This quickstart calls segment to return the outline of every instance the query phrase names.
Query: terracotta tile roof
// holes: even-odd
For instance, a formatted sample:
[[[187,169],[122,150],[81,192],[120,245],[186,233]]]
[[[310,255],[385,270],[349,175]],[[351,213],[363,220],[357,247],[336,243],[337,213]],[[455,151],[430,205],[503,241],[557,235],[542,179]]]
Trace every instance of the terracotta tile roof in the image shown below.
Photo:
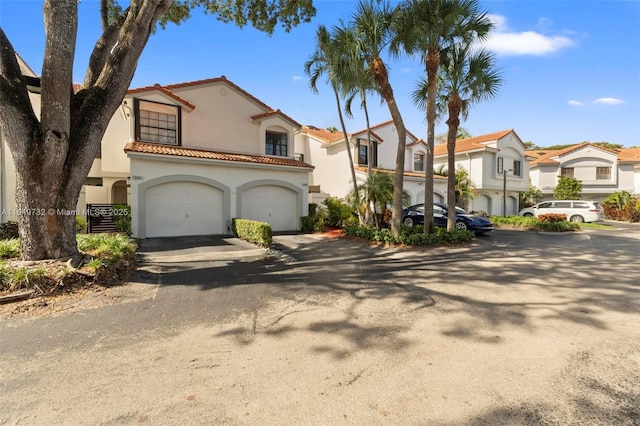
[[[252,116],[250,120],[258,121],[264,118],[267,118],[273,116],[278,115],[282,117],[298,128],[299,128],[303,127],[298,122],[292,119],[292,118],[285,114],[279,109],[275,110],[273,110],[268,112]]]
[[[513,128],[505,130],[464,139],[460,139],[456,141],[455,153],[488,148],[484,143],[488,142],[495,141],[513,132],[514,132]],[[434,156],[447,155],[447,143],[444,144],[439,144],[434,147]]]
[[[332,131],[324,129],[320,129],[312,126],[302,126],[302,132],[308,134],[329,144],[337,142],[344,141],[344,134],[340,131]],[[372,130],[371,134],[373,138],[380,143],[384,142],[384,139],[382,138]],[[367,130],[365,129],[354,133],[349,133],[348,136],[351,137],[364,134],[366,136]]]
[[[408,171],[404,171],[403,175],[409,177],[417,177],[424,178],[425,174],[426,173]],[[373,168],[372,170],[391,174],[395,174],[395,170],[378,168]],[[367,167],[360,166],[356,166],[355,169],[362,172],[367,172]],[[448,178],[446,177],[434,174],[434,179],[442,179],[446,180]]]
[[[377,124],[371,126],[372,131],[374,129],[383,127],[393,123],[393,120],[388,120]],[[407,131],[406,129],[408,135],[415,140],[419,140],[418,139],[412,132],[407,129]],[[359,134],[363,132],[366,132],[366,128],[352,134],[356,135],[354,134]]]
[[[329,143],[333,143],[344,139],[343,133],[338,131],[331,131],[310,126],[302,126],[302,132],[312,136],[324,142]]]
[[[582,142],[582,143],[573,145],[562,149],[550,150],[545,150],[539,151],[540,153],[535,159],[530,162],[531,165],[546,164],[560,164],[555,158],[559,157],[583,148],[587,146],[592,146],[601,150],[615,154],[619,156],[619,150],[614,150],[602,147],[594,144],[590,142]]]
[[[189,158],[195,158],[248,163],[307,168],[315,168],[312,165],[286,157],[267,156],[204,150],[200,149],[188,148],[158,144],[154,144],[143,142],[130,142],[125,145],[124,151],[127,152],[173,156]]]
[[[636,162],[640,163],[640,148],[636,147],[637,148],[626,148],[618,149],[618,162]]]
[[[185,99],[172,92],[171,90],[156,83],[152,86],[150,86],[134,89],[127,90],[127,94],[132,94],[156,90],[170,97],[180,103],[184,105],[191,110],[195,109],[197,107]]]

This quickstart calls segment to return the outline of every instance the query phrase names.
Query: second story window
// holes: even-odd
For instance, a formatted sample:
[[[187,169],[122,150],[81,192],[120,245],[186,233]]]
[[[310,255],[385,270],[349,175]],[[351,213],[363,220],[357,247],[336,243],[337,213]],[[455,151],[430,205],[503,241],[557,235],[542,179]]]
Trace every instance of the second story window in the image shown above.
[[[424,171],[425,167],[424,165],[425,155],[422,153],[415,153],[414,156],[414,171]]]
[[[504,170],[504,161],[503,157],[498,157],[497,160],[497,172],[498,174],[502,174]]]
[[[611,167],[597,167],[596,170],[596,179],[599,180],[610,180],[611,176]]]
[[[266,145],[265,154],[268,155],[281,156],[285,157],[289,154],[287,152],[288,142],[288,138],[286,133],[266,132]]]
[[[521,160],[514,160],[513,167],[513,172],[514,176],[522,176]]]
[[[370,158],[367,140],[357,139],[357,147],[358,161],[358,165],[364,166],[368,166]],[[377,143],[372,140],[372,154],[371,163],[372,167],[375,167],[377,163]]]
[[[150,142],[171,145],[180,145],[180,135],[181,109],[177,106],[136,99],[134,104],[136,121],[135,126],[135,136],[136,140],[144,142]]]
[[[572,167],[564,167],[562,168],[561,169],[561,175],[563,176],[567,176],[573,178],[574,176],[574,168]]]

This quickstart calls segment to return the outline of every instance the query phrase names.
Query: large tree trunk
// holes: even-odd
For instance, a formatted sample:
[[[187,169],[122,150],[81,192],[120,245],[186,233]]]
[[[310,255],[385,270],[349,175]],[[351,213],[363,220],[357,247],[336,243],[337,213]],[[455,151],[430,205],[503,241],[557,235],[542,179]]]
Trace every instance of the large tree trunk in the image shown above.
[[[427,75],[427,151],[425,171],[425,202],[424,221],[425,233],[432,233],[434,230],[433,205],[434,191],[434,178],[433,174],[435,135],[435,122],[437,117],[436,110],[437,80],[437,73],[440,63],[440,52],[436,49],[429,49],[427,53],[426,69]],[[449,174],[453,173],[453,170],[449,170]]]
[[[402,226],[403,196],[404,167],[405,163],[406,137],[406,128],[394,97],[393,91],[388,79],[388,74],[384,63],[381,58],[374,58],[372,69],[375,82],[381,90],[381,93],[387,105],[396,129],[398,137],[398,143],[394,179],[394,186],[392,206],[392,222],[391,231],[392,235],[396,237],[400,235]]]
[[[455,219],[455,208],[456,204],[455,183],[456,179],[455,166],[455,149],[457,132],[460,124],[459,116],[461,111],[462,103],[458,93],[455,91],[449,95],[448,107],[449,117],[446,123],[448,125],[447,146],[448,169],[447,184],[447,205],[448,209],[447,230],[451,232],[455,229],[456,220]]]
[[[49,258],[78,257],[75,235],[75,210],[80,191],[92,164],[109,121],[124,97],[131,81],[139,57],[157,20],[166,10],[173,0],[132,0],[129,8],[104,31],[92,53],[84,83],[75,95],[72,89],[72,75],[77,29],[77,0],[46,0],[44,6],[46,41],[41,83],[41,121],[36,118],[13,48],[0,27],[0,129],[15,161],[17,180],[16,197],[22,257],[27,260],[36,260]]]

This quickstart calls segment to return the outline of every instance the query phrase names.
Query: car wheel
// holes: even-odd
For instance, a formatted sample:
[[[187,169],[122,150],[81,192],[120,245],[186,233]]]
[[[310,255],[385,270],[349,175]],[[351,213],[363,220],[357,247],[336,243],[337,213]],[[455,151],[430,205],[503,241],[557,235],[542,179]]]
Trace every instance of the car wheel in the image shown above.
[[[408,227],[412,227],[414,226],[414,222],[412,218],[410,217],[406,217],[403,222],[404,225]]]
[[[467,225],[463,222],[459,221],[460,222],[456,222],[455,227],[458,230],[466,230],[468,229]]]
[[[573,215],[572,217],[571,215],[570,221],[576,223],[582,223],[584,222],[584,218],[580,215]]]
[[[526,217],[533,217],[533,214],[528,212],[526,213],[524,213],[523,216]]]

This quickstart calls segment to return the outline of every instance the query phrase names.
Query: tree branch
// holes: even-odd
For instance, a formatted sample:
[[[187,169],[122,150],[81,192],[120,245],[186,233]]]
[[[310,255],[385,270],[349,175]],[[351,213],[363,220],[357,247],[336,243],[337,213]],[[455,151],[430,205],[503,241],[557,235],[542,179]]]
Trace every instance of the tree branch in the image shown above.
[[[106,31],[109,26],[109,13],[108,9],[109,5],[109,1],[107,0],[100,0],[100,12],[101,26],[103,31]]]
[[[20,151],[18,143],[27,143],[26,151],[30,149],[30,145],[35,138],[33,136],[39,132],[40,126],[31,104],[25,82],[22,75],[14,49],[0,26],[0,127],[17,163],[21,161],[19,156],[14,153]],[[19,136],[28,136],[25,139]]]

